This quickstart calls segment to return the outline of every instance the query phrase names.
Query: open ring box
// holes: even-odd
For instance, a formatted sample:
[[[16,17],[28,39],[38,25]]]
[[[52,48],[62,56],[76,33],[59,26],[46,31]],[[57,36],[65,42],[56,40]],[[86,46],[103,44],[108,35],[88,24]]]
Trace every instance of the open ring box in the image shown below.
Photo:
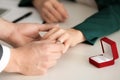
[[[101,39],[100,40],[102,48],[103,54],[98,55],[90,57],[89,60],[90,63],[99,68],[105,67],[108,66],[113,65],[115,60],[119,58],[116,44],[115,42],[105,37]]]

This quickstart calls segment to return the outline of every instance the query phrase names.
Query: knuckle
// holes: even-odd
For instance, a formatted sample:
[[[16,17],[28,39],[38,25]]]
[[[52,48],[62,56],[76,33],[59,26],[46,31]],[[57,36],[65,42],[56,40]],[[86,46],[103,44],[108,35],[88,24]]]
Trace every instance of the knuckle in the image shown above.
[[[60,29],[59,31],[64,33],[66,31],[64,29]]]
[[[49,45],[45,44],[43,45],[43,49],[47,50],[45,51],[49,50]]]
[[[47,71],[47,69],[43,69],[40,71],[40,75],[44,75]]]
[[[53,36],[49,36],[48,39],[51,40],[53,39]]]
[[[57,63],[57,61],[55,61],[52,66],[55,66]]]
[[[46,74],[47,70],[48,69],[42,68],[34,71],[33,71],[32,75],[42,75]]]
[[[50,3],[51,2],[47,1],[43,4],[44,7],[48,7],[48,6]]]
[[[46,69],[50,68],[49,67],[49,63],[48,62],[44,62],[46,63],[43,63],[43,67]]]
[[[47,62],[49,61],[49,53],[46,53],[44,57],[44,61]]]
[[[46,44],[42,45],[41,51],[42,49],[43,51],[42,52],[46,53],[43,55],[48,55],[46,54],[50,53],[50,46]]]
[[[69,33],[65,33],[66,37],[70,37],[70,34]]]

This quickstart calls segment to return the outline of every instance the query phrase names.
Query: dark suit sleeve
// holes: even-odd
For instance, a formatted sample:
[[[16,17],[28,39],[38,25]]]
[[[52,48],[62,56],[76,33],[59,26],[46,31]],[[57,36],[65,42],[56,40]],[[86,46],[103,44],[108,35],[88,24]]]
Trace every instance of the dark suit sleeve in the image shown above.
[[[0,46],[0,60],[1,60],[3,53],[3,49],[1,45]]]
[[[32,7],[33,6],[32,1],[33,0],[21,0],[19,4],[20,7]]]
[[[120,28],[120,5],[119,3],[115,3],[117,4],[110,5],[104,8],[97,13],[85,20],[83,23],[76,26],[73,28],[81,31],[82,31],[85,37],[86,37],[86,41],[91,44],[94,44],[97,38],[98,39],[100,37],[108,35],[114,32],[119,30]]]

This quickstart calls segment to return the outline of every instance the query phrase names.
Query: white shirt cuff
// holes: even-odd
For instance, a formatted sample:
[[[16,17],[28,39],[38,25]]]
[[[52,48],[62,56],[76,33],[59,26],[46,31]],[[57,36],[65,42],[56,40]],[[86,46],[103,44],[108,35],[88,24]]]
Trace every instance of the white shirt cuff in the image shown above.
[[[10,48],[6,46],[2,45],[1,45],[3,49],[3,53],[0,61],[0,72],[2,72],[5,68],[9,62],[10,58]]]

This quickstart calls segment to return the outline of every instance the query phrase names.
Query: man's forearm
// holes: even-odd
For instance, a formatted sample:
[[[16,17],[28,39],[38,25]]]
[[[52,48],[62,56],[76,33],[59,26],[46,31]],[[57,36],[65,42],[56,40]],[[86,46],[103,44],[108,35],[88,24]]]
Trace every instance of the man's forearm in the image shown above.
[[[7,42],[9,40],[9,36],[10,36],[13,30],[13,28],[12,23],[10,23],[2,19],[0,19],[0,40]],[[2,72],[5,68],[9,62],[10,56],[10,48],[6,46],[2,45],[0,45],[0,72]]]
[[[7,41],[8,38],[9,40],[9,38],[12,33],[14,29],[13,24],[2,19],[0,19],[0,40]]]
[[[8,63],[3,71],[6,72],[17,72],[15,73],[20,72],[19,66],[18,59],[20,56],[18,56],[18,52],[17,52],[16,48],[12,48],[11,50],[10,48],[10,54],[11,52],[10,58]]]

